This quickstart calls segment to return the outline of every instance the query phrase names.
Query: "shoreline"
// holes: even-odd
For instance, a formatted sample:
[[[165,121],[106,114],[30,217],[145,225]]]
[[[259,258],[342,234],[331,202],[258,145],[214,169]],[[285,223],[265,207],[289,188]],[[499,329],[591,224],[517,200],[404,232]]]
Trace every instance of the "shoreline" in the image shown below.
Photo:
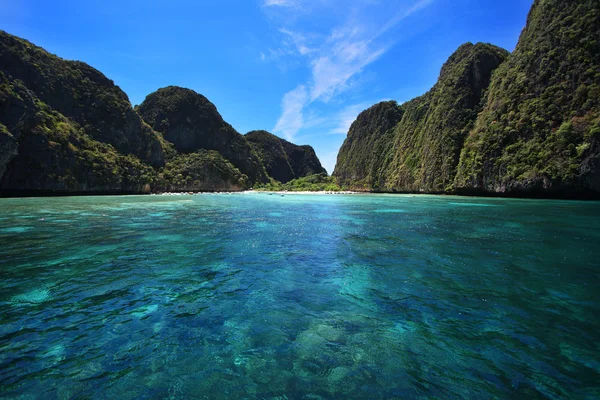
[[[570,196],[564,192],[553,192],[545,193],[535,192],[497,193],[482,191],[433,192],[429,193],[409,191],[405,192],[372,191],[364,190],[324,191],[287,191],[243,190],[195,191],[184,191],[143,193],[139,192],[99,191],[84,192],[80,191],[71,192],[55,191],[31,191],[0,191],[0,198],[24,198],[47,197],[106,196],[182,196],[207,195],[259,194],[284,196],[289,195],[361,195],[408,195],[417,196],[421,195],[438,196],[453,196],[467,198],[492,198],[515,199],[585,201],[600,201],[600,194],[583,191]]]
[[[284,191],[274,191],[251,190],[241,192],[243,193],[263,193],[272,195],[273,194],[280,195],[284,195],[288,194],[291,195],[295,194],[312,195],[343,195],[366,194],[373,194],[373,192],[346,191]]]
[[[247,190],[243,191],[228,191],[210,192],[206,191],[190,192],[171,192],[151,193],[150,196],[171,196],[194,195],[224,195],[247,194],[282,195],[280,196],[297,194],[302,195],[345,195],[368,194],[378,194],[373,192],[345,191],[264,191]]]

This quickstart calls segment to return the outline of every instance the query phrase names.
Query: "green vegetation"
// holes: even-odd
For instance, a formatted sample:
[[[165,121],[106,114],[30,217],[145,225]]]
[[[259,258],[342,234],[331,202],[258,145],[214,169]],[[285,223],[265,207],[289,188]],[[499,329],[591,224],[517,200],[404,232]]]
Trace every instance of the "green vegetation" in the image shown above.
[[[265,150],[259,156],[247,140],[222,119],[215,106],[203,96],[187,89],[176,87],[167,87],[149,95],[135,111],[124,92],[98,71],[83,63],[63,60],[24,40],[0,30],[0,189],[6,191],[146,193],[152,191],[244,190],[255,183],[270,183],[262,161],[273,157]],[[293,177],[323,170],[310,146],[296,146],[273,136],[278,141],[281,152],[290,159]]]
[[[600,3],[591,1],[579,1],[537,0],[531,10],[526,27],[513,54],[497,71],[490,86],[487,103],[465,145],[455,183],[457,190],[472,187],[486,190],[505,191],[528,189],[559,190],[570,187],[581,187],[596,191],[600,188],[592,177],[599,172],[592,168],[599,156],[597,129],[600,119],[600,18]]]
[[[251,182],[267,182],[267,175],[261,161],[244,136],[235,131],[232,126],[225,122],[213,104],[205,97],[191,90],[174,86],[170,86],[151,93],[136,109],[147,123],[155,130],[163,135],[166,140],[173,144],[176,150],[181,153],[190,153],[201,149],[214,150],[218,152],[242,172],[248,176]]]
[[[339,152],[335,170],[333,175],[337,177],[339,181],[355,189],[374,189],[378,187],[382,166],[386,161],[386,157],[390,153],[394,136],[392,130],[402,118],[405,110],[394,101],[388,101],[376,104],[360,114],[351,126],[348,135]]]
[[[66,118],[35,97],[30,97],[22,104],[26,109],[25,114],[26,120],[20,119],[18,124],[26,124],[29,129],[22,131],[14,129],[19,142],[20,155],[14,159],[2,185],[2,189],[23,190],[35,190],[39,189],[60,191],[129,192],[141,192],[148,191],[155,178],[155,170],[132,155],[124,155],[116,151],[112,145],[93,140],[80,125]],[[0,89],[0,97],[4,103],[11,100],[7,95],[12,95],[19,99],[24,98],[20,94],[33,96],[19,81],[10,83],[5,77]],[[3,130],[8,131],[8,127],[4,126]]]
[[[473,123],[481,106],[481,99],[489,83],[492,72],[508,57],[508,52],[495,46],[481,43],[475,44],[468,43],[461,46],[442,67],[439,80],[429,92],[400,106],[395,102],[382,102],[362,113],[351,127],[346,141],[341,149],[334,174],[345,184],[361,189],[442,192],[452,183],[461,148],[469,128]]]
[[[338,184],[336,178],[332,176],[328,176],[324,173],[315,174],[300,178],[294,179],[286,183],[283,183],[273,180],[269,183],[255,186],[254,189],[258,191],[324,191],[335,192],[343,190]]]
[[[18,81],[26,88],[24,99],[32,94],[49,107],[81,126],[91,138],[112,145],[121,153],[134,155],[150,165],[157,166],[164,166],[164,156],[159,137],[156,133],[143,124],[141,119],[132,108],[127,96],[120,88],[98,71],[84,63],[64,60],[27,41],[0,30],[0,66],[5,80]],[[16,92],[4,91],[10,97]]]
[[[600,196],[600,26],[600,3],[586,0],[535,0],[526,25],[513,55],[488,44],[464,44],[450,58],[442,68],[438,82],[427,94],[399,106],[392,102],[380,103],[363,112],[353,124],[340,152],[334,174],[343,185],[362,189],[416,192],[476,193],[489,192],[519,195]]]
[[[587,0],[535,0],[524,30],[513,54],[489,44],[464,44],[443,64],[438,81],[428,93],[401,105],[391,101],[379,103],[360,114],[352,126],[338,156],[333,178],[327,176],[311,146],[297,146],[265,131],[254,131],[242,136],[226,123],[210,101],[194,91],[172,86],[153,92],[134,111],[126,95],[112,81],[85,63],[63,60],[28,42],[0,30],[0,188],[4,190],[31,190],[117,192],[146,192],[152,190],[239,190],[252,186],[261,190],[358,190],[453,193],[555,194],[570,197],[600,194],[600,2]]]
[[[158,175],[158,178],[154,186],[154,190],[165,191],[177,190],[194,191],[207,191],[240,190],[248,188],[248,177],[243,174],[219,153],[215,151],[201,149],[194,153],[178,155],[168,162]]]
[[[299,146],[289,142],[265,131],[253,131],[246,134],[246,138],[259,156],[266,169],[269,176],[279,182],[286,183],[293,179],[315,174],[319,174],[326,173],[314,151],[311,146]]]

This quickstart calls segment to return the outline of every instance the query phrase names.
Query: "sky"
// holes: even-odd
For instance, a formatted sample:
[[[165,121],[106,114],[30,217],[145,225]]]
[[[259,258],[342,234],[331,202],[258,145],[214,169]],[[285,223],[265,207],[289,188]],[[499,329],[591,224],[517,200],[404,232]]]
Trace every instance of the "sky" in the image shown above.
[[[352,122],[361,111],[380,101],[395,100],[401,103],[423,94],[435,84],[442,64],[464,42],[488,42],[513,51],[533,0],[189,0],[62,0],[57,2],[45,0],[0,0],[0,29],[24,38],[65,59],[84,61],[102,72],[124,90],[133,105],[140,104],[147,95],[161,87],[176,85],[196,90],[213,102],[225,120],[241,133],[262,128],[297,144],[308,144],[314,147],[324,167],[332,174],[338,152]]]

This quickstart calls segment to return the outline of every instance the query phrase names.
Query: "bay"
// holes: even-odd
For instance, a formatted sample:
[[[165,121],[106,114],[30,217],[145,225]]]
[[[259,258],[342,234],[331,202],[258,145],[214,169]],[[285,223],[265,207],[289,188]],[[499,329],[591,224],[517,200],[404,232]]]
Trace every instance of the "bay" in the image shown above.
[[[168,196],[73,197],[0,199],[0,398],[364,398],[600,398],[600,207],[598,202],[468,198],[445,196],[379,195],[276,195],[251,193]]]

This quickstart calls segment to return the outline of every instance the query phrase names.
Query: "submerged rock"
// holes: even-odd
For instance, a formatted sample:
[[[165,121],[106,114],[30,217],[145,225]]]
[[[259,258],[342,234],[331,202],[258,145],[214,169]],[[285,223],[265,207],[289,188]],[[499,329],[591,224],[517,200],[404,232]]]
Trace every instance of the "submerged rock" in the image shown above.
[[[21,294],[12,297],[10,301],[14,304],[38,304],[42,303],[51,299],[51,295],[49,289],[44,288],[42,289],[35,289],[31,291]]]

